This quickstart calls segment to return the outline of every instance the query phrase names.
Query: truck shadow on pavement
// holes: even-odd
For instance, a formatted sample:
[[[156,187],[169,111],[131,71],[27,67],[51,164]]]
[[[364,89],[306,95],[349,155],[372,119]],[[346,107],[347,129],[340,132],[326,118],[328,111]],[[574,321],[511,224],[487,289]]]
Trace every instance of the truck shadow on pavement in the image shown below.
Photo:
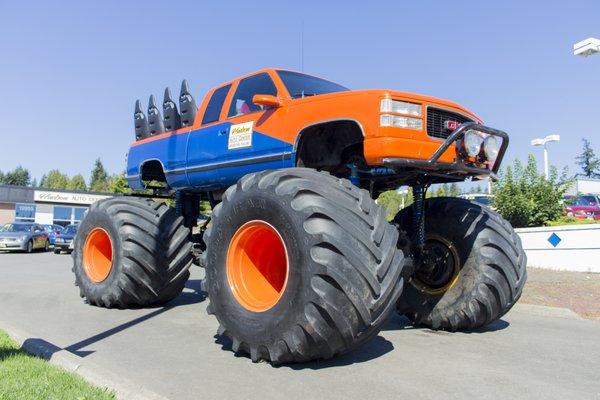
[[[82,349],[132,327],[166,312],[176,307],[199,303],[206,299],[206,293],[200,289],[200,280],[188,280],[185,287],[184,291],[176,298],[162,307],[158,308],[153,311],[90,337],[68,346],[64,348],[61,348],[40,338],[29,338],[23,343],[23,347],[27,349],[32,349],[35,354],[46,359],[50,359],[53,354],[62,350],[64,350],[83,358],[95,352],[93,351],[80,350]]]
[[[378,335],[360,347],[346,354],[327,360],[318,360],[305,363],[291,364],[286,364],[273,367],[280,368],[289,368],[295,370],[311,369],[316,370],[362,363],[375,359],[395,349],[393,343],[383,337]],[[472,330],[455,333],[444,331],[437,331],[427,328],[413,325],[411,321],[406,317],[401,315],[395,314],[382,330],[382,332],[400,330],[417,330],[429,335],[444,335],[486,333],[502,330],[507,328],[510,324],[504,320],[498,320],[484,327]],[[230,339],[224,336],[214,335],[215,343],[221,345],[222,350],[228,351],[232,351],[232,343]],[[234,355],[239,358],[250,358],[244,352],[239,352]]]
[[[433,330],[423,326],[414,325],[410,319],[403,315],[399,315],[395,314],[390,320],[386,326],[381,331],[406,330],[418,330],[432,334],[450,335],[455,334],[463,334],[486,333],[493,332],[506,329],[510,324],[510,323],[502,319],[497,320],[483,327],[475,329],[456,332],[452,332],[439,330]]]
[[[362,363],[379,357],[393,350],[394,346],[390,341],[378,335],[357,349],[341,356],[335,357],[329,360],[318,360],[305,363],[276,365],[271,365],[276,368],[290,368],[296,370],[311,369],[316,370]],[[215,335],[215,343],[221,345],[221,349],[225,351],[232,351],[232,343],[230,339],[225,336],[221,336]],[[238,352],[234,357],[241,358],[250,358],[246,353]]]

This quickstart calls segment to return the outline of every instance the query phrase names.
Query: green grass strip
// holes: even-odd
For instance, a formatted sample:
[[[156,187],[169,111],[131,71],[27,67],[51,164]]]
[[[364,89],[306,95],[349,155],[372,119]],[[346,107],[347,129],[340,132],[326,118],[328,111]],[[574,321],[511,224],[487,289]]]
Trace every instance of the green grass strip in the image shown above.
[[[92,386],[83,379],[75,374],[67,372],[49,363],[42,359],[28,354],[13,342],[6,333],[0,331],[0,400],[56,400],[60,399],[71,400],[104,399],[116,399],[115,395],[110,391]]]

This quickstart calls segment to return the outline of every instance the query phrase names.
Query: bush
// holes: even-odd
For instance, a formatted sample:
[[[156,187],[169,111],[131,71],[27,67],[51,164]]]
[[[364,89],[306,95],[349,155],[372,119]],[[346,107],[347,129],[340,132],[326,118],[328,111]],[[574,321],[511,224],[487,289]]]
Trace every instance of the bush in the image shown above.
[[[391,221],[399,211],[401,208],[409,206],[412,202],[412,193],[409,187],[407,192],[401,192],[397,190],[392,190],[381,193],[376,200],[376,204],[377,203],[381,205],[386,209],[386,220]]]
[[[566,171],[559,180],[556,168],[552,167],[549,179],[538,173],[537,164],[534,156],[530,155],[525,169],[519,160],[515,160],[512,169],[509,165],[494,186],[495,199],[493,204],[504,218],[508,220],[514,227],[523,227],[540,226],[557,219],[561,216],[564,209],[562,198],[570,183],[566,179]]]

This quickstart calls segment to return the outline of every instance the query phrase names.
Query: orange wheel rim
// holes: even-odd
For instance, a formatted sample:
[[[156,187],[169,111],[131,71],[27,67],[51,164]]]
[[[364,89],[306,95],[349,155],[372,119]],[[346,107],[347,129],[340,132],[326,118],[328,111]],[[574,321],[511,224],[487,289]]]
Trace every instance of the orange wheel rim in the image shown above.
[[[253,220],[242,225],[235,233],[230,243],[227,254],[226,266],[228,282],[234,296],[241,306],[250,311],[257,312],[263,312],[273,307],[281,299],[287,283],[289,268],[289,261],[286,247],[282,237],[274,227],[265,221]]]
[[[112,242],[107,231],[101,228],[94,228],[88,235],[84,244],[83,251],[83,264],[86,275],[95,283],[99,283],[103,281],[109,276],[112,266],[112,255],[113,253]]]

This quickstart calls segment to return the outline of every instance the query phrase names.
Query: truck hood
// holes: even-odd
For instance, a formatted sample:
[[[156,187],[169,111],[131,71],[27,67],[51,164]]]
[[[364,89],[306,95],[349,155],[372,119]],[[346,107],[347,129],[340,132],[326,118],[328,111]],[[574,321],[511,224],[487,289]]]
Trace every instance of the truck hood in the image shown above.
[[[443,108],[448,108],[456,110],[469,116],[479,123],[483,123],[482,119],[469,109],[455,102],[439,98],[416,93],[385,89],[368,89],[364,90],[352,90],[325,94],[290,100],[290,105],[312,102],[319,102],[335,100],[338,101],[343,100],[344,97],[354,96],[359,97],[384,98],[388,97],[399,100],[418,102],[437,106]]]

